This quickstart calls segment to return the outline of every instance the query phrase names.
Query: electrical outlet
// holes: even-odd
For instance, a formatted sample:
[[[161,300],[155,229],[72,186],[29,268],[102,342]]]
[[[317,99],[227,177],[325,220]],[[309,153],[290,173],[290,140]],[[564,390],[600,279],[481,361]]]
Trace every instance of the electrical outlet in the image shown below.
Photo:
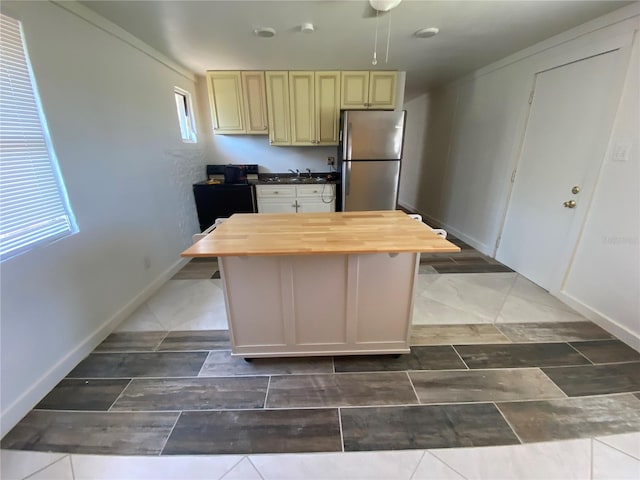
[[[331,166],[335,165],[335,157],[331,156],[327,158],[327,164]]]

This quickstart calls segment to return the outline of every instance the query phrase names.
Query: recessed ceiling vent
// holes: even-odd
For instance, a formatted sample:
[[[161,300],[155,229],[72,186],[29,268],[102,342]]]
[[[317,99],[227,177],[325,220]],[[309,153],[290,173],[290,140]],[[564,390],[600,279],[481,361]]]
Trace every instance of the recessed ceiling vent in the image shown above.
[[[414,36],[418,38],[429,38],[434,36],[438,34],[439,32],[439,28],[435,27],[431,27],[427,28],[424,28],[419,30],[414,33]]]
[[[254,34],[259,37],[266,38],[270,38],[275,36],[276,32],[275,28],[269,27],[261,27],[254,30]]]

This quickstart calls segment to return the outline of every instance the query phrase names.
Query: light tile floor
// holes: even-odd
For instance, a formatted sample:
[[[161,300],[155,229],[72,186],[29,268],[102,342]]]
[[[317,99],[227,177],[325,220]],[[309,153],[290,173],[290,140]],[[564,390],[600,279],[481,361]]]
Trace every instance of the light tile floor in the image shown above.
[[[73,455],[6,450],[2,450],[0,477],[4,480],[41,479],[150,479],[225,479],[395,479],[399,480],[444,479],[572,479],[639,479],[640,475],[640,432],[604,437],[509,446],[423,450],[304,454],[186,456],[182,457]],[[580,321],[585,319],[537,286],[515,272],[495,273],[438,274],[431,268],[424,268],[416,286],[414,325],[441,324]],[[207,278],[200,279],[172,279],[116,330],[133,331],[227,329],[227,323],[220,280]]]
[[[509,446],[399,451],[303,454],[189,456],[183,457],[140,457],[87,455],[70,455],[2,450],[0,475],[3,480],[57,480],[113,479],[160,480],[168,479],[249,480],[377,479],[410,480],[445,479],[550,479],[637,480],[640,476],[640,432],[613,436]]]
[[[584,321],[585,318],[530,281],[515,272],[497,273],[424,274],[418,276],[414,301],[413,324],[417,325],[540,322],[555,322]],[[227,322],[221,280],[217,279],[175,279],[168,282],[149,300],[120,325],[116,331],[135,331],[227,329]]]

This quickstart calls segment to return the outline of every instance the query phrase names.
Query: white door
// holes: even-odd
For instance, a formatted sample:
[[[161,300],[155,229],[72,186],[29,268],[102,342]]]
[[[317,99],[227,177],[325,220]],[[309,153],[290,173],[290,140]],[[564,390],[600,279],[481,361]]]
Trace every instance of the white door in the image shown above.
[[[579,235],[579,231],[586,214],[597,176],[606,148],[619,97],[623,67],[621,51],[616,50],[538,73],[535,79],[535,90],[509,205],[496,258],[547,290],[559,290]],[[579,187],[579,193],[572,193],[573,187]]]

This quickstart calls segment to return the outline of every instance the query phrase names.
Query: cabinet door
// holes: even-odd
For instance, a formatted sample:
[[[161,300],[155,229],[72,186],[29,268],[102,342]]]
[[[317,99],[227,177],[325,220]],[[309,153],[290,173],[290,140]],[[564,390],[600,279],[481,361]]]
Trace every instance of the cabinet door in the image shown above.
[[[315,96],[316,118],[316,143],[320,145],[338,145],[339,141],[340,88],[340,72],[336,71],[329,71],[327,72],[315,72]]]
[[[369,89],[369,98],[367,108],[372,109],[394,109],[395,107],[397,72],[383,71],[385,72],[370,72]]]
[[[305,185],[296,187],[298,209],[296,210],[301,213],[324,212],[335,212],[335,185],[331,184],[318,184],[316,185]]]
[[[241,84],[241,75],[239,71],[208,71],[207,78],[214,130],[215,134],[234,134],[245,133],[243,109],[243,100]]]
[[[362,109],[367,108],[368,101],[369,79],[369,71],[343,71],[341,74],[341,109]]]
[[[289,76],[290,102],[291,116],[291,145],[315,145],[317,142],[315,136],[315,113],[314,82],[314,72],[300,71],[290,71]]]
[[[244,114],[246,130],[246,134],[268,134],[266,97],[265,86],[264,72],[260,71],[243,71],[241,73],[244,101]]]
[[[335,211],[335,199],[329,203],[324,203],[321,199],[317,198],[307,198],[303,199],[299,198],[297,200],[298,204],[297,213],[326,213]]]
[[[278,201],[270,199],[266,199],[258,199],[258,213],[296,213],[296,198],[288,199],[283,199]]]
[[[291,145],[290,129],[289,88],[289,76],[287,71],[270,71],[265,73],[268,114],[269,135],[270,145]]]

